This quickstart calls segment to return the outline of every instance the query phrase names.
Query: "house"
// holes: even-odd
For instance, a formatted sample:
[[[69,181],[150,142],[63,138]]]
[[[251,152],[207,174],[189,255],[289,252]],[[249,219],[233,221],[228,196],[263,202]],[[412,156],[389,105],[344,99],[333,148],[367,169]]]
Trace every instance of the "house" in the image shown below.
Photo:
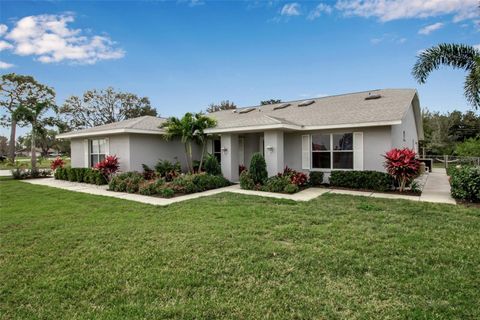
[[[401,148],[406,147],[411,148],[418,152],[418,142],[423,139],[423,128],[418,95],[415,89],[383,89],[267,105],[214,112],[208,115],[217,120],[217,126],[206,131],[211,136],[206,149],[220,160],[224,176],[232,181],[238,181],[240,165],[249,166],[250,159],[255,152],[261,152],[266,159],[268,172],[270,176],[282,171],[285,166],[301,171],[322,171],[328,173],[333,170],[371,170],[384,171],[382,154],[394,147]],[[59,138],[71,139],[72,166],[90,166],[107,154],[116,154],[120,159],[122,170],[141,170],[142,163],[152,166],[158,159],[179,160],[185,168],[183,145],[178,141],[165,141],[162,137],[164,130],[158,127],[166,120],[147,116],[60,135]],[[199,158],[200,148],[195,148],[194,157]]]

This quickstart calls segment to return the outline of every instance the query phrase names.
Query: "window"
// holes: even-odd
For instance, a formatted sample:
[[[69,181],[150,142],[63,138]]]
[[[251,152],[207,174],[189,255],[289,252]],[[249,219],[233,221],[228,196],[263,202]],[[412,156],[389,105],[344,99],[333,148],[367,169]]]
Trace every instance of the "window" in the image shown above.
[[[353,169],[353,133],[344,133],[342,134],[316,134],[312,135],[312,168],[317,169]]]
[[[220,164],[221,161],[221,143],[220,139],[216,139],[214,140],[213,141],[213,152],[214,158],[215,156]]]
[[[99,162],[105,159],[106,147],[106,143],[105,139],[97,139],[93,140],[90,140],[90,166],[92,167],[96,165]]]

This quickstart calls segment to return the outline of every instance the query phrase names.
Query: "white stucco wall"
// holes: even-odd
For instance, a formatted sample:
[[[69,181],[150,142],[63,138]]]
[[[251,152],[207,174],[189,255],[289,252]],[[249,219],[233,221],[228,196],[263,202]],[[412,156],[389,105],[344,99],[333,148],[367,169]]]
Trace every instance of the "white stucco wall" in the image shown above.
[[[143,171],[142,164],[145,164],[153,168],[156,163],[160,160],[167,160],[174,162],[178,160],[181,164],[184,171],[187,167],[185,157],[184,145],[178,139],[170,141],[165,141],[163,137],[158,135],[130,134],[130,171]],[[200,147],[193,142],[193,160],[199,160],[200,156]]]
[[[71,139],[71,167],[86,167],[84,160],[84,141],[83,137],[78,139]]]
[[[392,126],[391,129],[392,143],[392,147],[397,148],[406,148],[414,149],[418,154],[418,147],[419,149],[418,140],[419,140],[412,104],[407,111],[403,119],[401,124]],[[403,137],[403,132],[405,132],[405,140]]]

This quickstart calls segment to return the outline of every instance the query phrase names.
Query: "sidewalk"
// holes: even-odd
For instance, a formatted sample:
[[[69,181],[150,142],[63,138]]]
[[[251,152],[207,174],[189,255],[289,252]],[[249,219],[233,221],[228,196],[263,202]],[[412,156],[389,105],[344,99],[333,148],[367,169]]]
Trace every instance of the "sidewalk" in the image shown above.
[[[329,193],[390,199],[402,199],[414,201],[436,202],[443,203],[455,204],[455,201],[450,197],[448,184],[448,189],[445,194],[445,187],[441,184],[444,182],[448,183],[448,179],[445,173],[440,173],[430,178],[430,174],[421,197],[417,196],[371,192],[324,188],[309,188],[294,194],[273,193],[267,192],[241,189],[239,185],[234,185],[222,188],[171,198],[164,198],[119,192],[108,191],[106,185],[102,186],[59,180],[52,178],[25,180],[21,180],[27,183],[58,188],[66,190],[96,195],[106,196],[154,205],[164,206],[179,202],[226,192],[236,193],[241,194],[299,201],[309,201],[323,194]],[[441,190],[437,190],[437,185],[441,186]]]
[[[428,177],[421,196],[420,201],[452,204],[456,204],[456,201],[451,197],[450,190],[450,184],[448,180],[448,177],[444,168],[433,168],[432,172],[428,174]]]

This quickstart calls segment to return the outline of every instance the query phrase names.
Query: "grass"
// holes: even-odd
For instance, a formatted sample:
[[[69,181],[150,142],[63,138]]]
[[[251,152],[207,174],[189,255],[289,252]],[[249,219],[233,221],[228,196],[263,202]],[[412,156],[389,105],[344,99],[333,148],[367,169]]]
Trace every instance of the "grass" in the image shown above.
[[[261,318],[286,319],[393,319],[480,319],[480,210],[465,207],[327,194],[315,200],[303,203],[233,194],[222,194],[162,207],[157,207],[116,199],[71,192],[4,179],[0,184],[0,319],[105,319],[146,318],[205,319],[222,318],[257,319]]]

